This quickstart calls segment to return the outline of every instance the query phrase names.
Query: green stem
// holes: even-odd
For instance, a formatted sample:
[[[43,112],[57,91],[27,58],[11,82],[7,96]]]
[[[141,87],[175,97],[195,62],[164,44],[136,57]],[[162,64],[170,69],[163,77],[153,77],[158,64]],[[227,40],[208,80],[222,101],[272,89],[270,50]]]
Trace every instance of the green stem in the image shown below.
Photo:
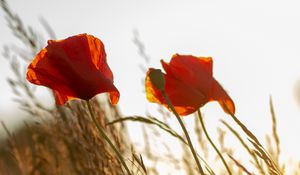
[[[90,101],[86,100],[87,104],[90,114],[91,118],[97,129],[99,133],[102,137],[102,138],[106,140],[115,153],[119,161],[123,166],[127,172],[128,175],[131,175],[131,173],[124,160],[124,159],[121,154],[111,141],[108,137],[105,132],[100,125],[95,117],[94,113],[93,112],[92,107],[90,103]]]
[[[207,139],[208,139],[210,143],[213,147],[221,159],[229,175],[233,175],[232,174],[229,167],[228,166],[224,158],[218,149],[213,142],[208,134],[208,133],[204,124],[203,118],[201,113],[199,108],[198,111],[197,109],[199,119],[202,127]]]
[[[185,126],[184,125],[184,124],[181,119],[179,115],[176,111],[170,100],[168,96],[164,90],[161,90],[162,94],[168,105],[169,106],[176,117],[185,135],[188,142],[188,144],[192,153],[193,156],[196,162],[196,163],[201,175],[205,175],[205,174],[202,168],[199,160],[197,156],[197,154],[194,148],[188,133]]]

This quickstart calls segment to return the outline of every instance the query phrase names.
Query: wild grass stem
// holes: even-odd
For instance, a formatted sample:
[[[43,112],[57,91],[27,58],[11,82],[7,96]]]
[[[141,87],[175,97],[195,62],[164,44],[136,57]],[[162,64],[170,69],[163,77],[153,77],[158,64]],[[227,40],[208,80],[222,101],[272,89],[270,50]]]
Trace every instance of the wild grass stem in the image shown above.
[[[184,124],[181,119],[179,115],[176,111],[169,98],[165,91],[166,90],[161,90],[162,94],[168,105],[172,111],[173,113],[176,117],[185,135],[188,142],[188,144],[189,146],[196,163],[201,175],[205,175],[205,174],[202,168],[196,152],[194,148],[189,135]]]
[[[132,175],[129,169],[124,160],[124,159],[118,149],[116,148],[107,135],[100,125],[95,117],[95,116],[93,112],[91,104],[89,100],[86,100],[89,111],[90,112],[90,116],[98,131],[102,138],[108,143],[115,153],[118,159],[125,169],[128,175]]]
[[[221,159],[229,175],[232,175],[231,171],[226,162],[220,151],[218,149],[214,143],[211,139],[210,136],[209,136],[204,123],[202,115],[200,111],[200,109],[197,110],[199,120],[200,120],[201,125],[205,135],[208,140],[214,149],[216,151],[218,155]]]

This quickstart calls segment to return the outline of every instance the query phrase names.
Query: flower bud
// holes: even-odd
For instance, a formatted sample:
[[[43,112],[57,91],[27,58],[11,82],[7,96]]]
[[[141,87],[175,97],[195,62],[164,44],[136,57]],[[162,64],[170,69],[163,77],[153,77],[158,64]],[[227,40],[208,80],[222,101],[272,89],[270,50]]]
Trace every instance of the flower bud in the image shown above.
[[[163,74],[160,69],[150,69],[149,72],[149,76],[150,80],[155,87],[159,90],[161,91],[165,89],[165,79]]]

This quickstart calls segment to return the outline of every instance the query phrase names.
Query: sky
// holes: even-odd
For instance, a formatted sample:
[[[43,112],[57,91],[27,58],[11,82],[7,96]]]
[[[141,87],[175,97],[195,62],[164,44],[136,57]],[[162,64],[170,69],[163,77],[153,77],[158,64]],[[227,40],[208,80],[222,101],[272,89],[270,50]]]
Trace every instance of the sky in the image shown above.
[[[250,1],[230,0],[192,0],[188,1],[170,0],[161,1],[157,0],[148,1],[144,0],[108,1],[101,0],[73,1],[68,0],[64,1],[59,0],[45,1],[29,0],[23,1],[9,0],[10,7],[21,16],[25,23],[39,30],[43,29],[39,20],[42,16],[51,25],[59,39],[81,33],[89,33],[101,39],[105,45],[109,65],[114,73],[115,83],[121,93],[119,105],[123,115],[142,115],[150,109],[158,107],[146,101],[142,80],[145,75],[139,68],[138,64],[145,64],[143,59],[139,56],[137,48],[133,41],[134,31],[138,31],[140,38],[145,45],[146,52],[151,59],[149,66],[157,68],[161,68],[159,60],[163,59],[168,62],[174,53],[189,54],[197,56],[212,56],[214,63],[214,76],[228,92],[236,104],[236,114],[259,138],[264,139],[264,135],[271,132],[271,119],[269,109],[269,97],[272,96],[278,123],[279,134],[282,142],[282,152],[286,158],[300,159],[299,152],[300,143],[298,140],[300,132],[300,109],[295,96],[295,88],[300,79],[300,44],[300,21],[299,1],[293,0],[254,0]],[[0,55],[0,117],[7,122],[19,120],[19,118],[14,118],[12,113],[17,105],[12,101],[12,92],[6,82],[6,78],[11,75],[7,61]],[[217,126],[221,126],[219,119],[229,119],[215,102],[206,105],[201,109],[205,115],[208,128],[212,134]],[[0,46],[18,44],[7,26],[2,10],[0,15]],[[190,117],[185,118],[187,123],[194,120]],[[131,129],[133,134],[135,129]]]

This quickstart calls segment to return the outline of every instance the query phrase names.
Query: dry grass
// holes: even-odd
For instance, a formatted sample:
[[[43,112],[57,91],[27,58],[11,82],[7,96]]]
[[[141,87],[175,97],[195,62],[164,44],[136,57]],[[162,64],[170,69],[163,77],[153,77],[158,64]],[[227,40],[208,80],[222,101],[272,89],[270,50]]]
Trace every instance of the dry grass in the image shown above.
[[[21,130],[11,133],[7,130],[8,137],[7,141],[8,145],[2,145],[1,164],[1,169],[3,174],[102,174],[113,175],[122,174],[121,167],[111,150],[99,136],[88,116],[86,108],[83,104],[74,102],[68,108],[59,110],[53,110],[51,118],[49,117],[46,122],[41,121],[25,125]],[[119,115],[106,114],[106,111],[101,111],[99,107],[97,110],[97,119],[110,135],[119,149],[125,152],[128,148],[127,140],[123,140],[126,136],[125,128],[118,126],[113,126],[105,127],[105,116],[109,115],[112,117],[119,117]],[[94,107],[100,106],[98,102],[94,100]],[[65,122],[62,115],[67,115]],[[109,109],[110,112],[115,109]],[[14,172],[10,170],[15,170]]]
[[[35,96],[35,89],[25,81],[23,66],[41,49],[42,37],[37,35],[33,28],[25,26],[22,21],[8,6],[5,0],[0,0],[0,4],[5,15],[9,26],[13,33],[24,45],[24,49],[5,47],[4,56],[10,63],[14,77],[7,79],[15,95],[15,100],[24,111],[33,118],[33,122],[25,122],[21,129],[14,131],[9,131],[3,122],[2,125],[7,134],[6,138],[0,142],[0,174],[12,175],[33,174],[66,175],[70,174],[115,175],[125,174],[120,164],[111,149],[98,134],[96,129],[90,120],[86,104],[80,101],[74,101],[62,107],[55,106],[51,107],[46,106]],[[170,170],[189,175],[197,174],[196,166],[183,136],[170,125],[170,114],[162,108],[159,109],[161,115],[157,117],[149,116],[133,116],[125,117],[121,115],[117,107],[111,105],[106,98],[92,100],[97,119],[111,139],[126,159],[126,162],[134,175],[138,174],[161,175],[159,166],[167,165]],[[224,157],[233,174],[281,175],[285,174],[286,165],[280,161],[281,150],[274,107],[270,97],[270,111],[272,118],[272,129],[271,134],[266,136],[266,147],[261,142],[236,116],[232,115],[232,121],[236,124],[230,125],[225,120],[221,120],[222,127],[218,128],[218,142],[217,146]],[[196,136],[194,142],[200,148],[198,154],[207,174],[227,174],[223,166],[206,139],[197,117],[195,117],[194,132]],[[142,127],[145,148],[137,150],[127,133],[126,122],[138,122]],[[136,31],[134,41],[137,46],[140,54],[147,64],[150,59]],[[167,135],[179,144],[182,155],[178,156],[177,151],[171,148],[170,143],[163,140],[161,135]],[[227,147],[225,140],[228,135],[235,136],[237,148]],[[248,156],[248,160],[241,160],[235,153],[236,149],[244,150]],[[43,25],[51,38],[55,38],[55,34],[46,22],[42,21]],[[156,155],[157,146],[163,148],[164,152]],[[300,175],[300,162],[293,172]],[[144,71],[146,66],[140,65]]]

